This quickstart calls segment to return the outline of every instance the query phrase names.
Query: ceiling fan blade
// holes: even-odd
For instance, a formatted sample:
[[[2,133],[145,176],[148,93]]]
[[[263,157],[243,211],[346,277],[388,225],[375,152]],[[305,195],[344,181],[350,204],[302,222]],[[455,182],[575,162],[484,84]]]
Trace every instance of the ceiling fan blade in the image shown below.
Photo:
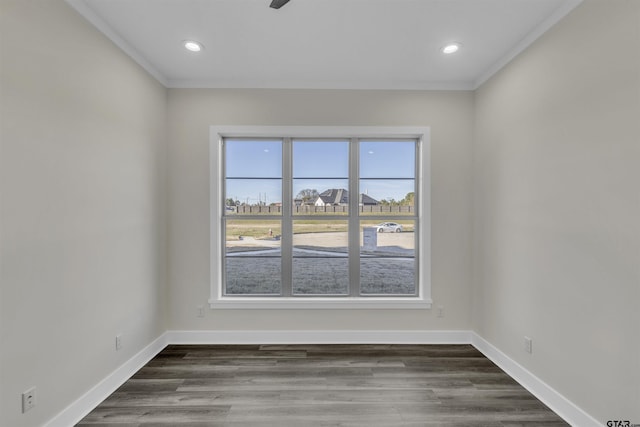
[[[272,1],[270,5],[271,8],[278,9],[285,5],[289,0],[272,0]]]

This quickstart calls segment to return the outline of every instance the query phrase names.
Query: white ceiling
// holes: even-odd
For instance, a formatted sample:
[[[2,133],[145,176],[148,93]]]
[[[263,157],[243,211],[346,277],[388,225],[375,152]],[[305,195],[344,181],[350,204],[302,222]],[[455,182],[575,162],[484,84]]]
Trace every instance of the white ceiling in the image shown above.
[[[474,89],[573,9],[582,0],[292,0],[278,11],[269,7],[270,0],[66,0],[77,10],[167,87],[238,88],[425,89]],[[204,51],[195,54],[184,49],[181,42],[186,39],[196,39],[205,45]],[[446,57],[439,49],[451,40],[462,43],[462,50]]]

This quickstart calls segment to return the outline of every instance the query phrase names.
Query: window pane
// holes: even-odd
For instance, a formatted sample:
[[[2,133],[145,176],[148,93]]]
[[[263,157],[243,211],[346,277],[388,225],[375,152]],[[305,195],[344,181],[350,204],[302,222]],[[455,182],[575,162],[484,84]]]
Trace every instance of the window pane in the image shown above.
[[[359,165],[361,178],[415,178],[415,165],[416,145],[415,141],[362,141],[359,148],[360,152],[360,161]]]
[[[348,214],[349,199],[348,184],[348,179],[295,179],[293,182],[293,191],[294,199],[292,205],[293,213],[309,215],[314,214]]]
[[[282,179],[233,179],[229,178],[226,180],[225,197],[225,215],[242,214],[260,214],[281,215],[282,202]]]
[[[225,221],[225,257],[225,294],[239,295],[244,294],[280,294],[281,290],[281,221],[242,220],[230,219]]]
[[[282,175],[282,141],[272,141],[261,140],[253,141],[225,139],[225,148],[226,160],[225,167],[226,177],[280,178]]]
[[[348,249],[348,221],[335,221],[295,220],[293,224],[293,295],[308,294],[324,295],[328,294],[339,295],[346,295],[348,291],[349,274]]]
[[[365,192],[361,197],[359,205],[359,211],[361,215],[377,215],[389,213],[395,215],[416,215],[415,206],[415,180],[403,179],[384,180],[380,179],[361,179],[359,184],[361,191]]]
[[[280,258],[270,258],[262,257],[258,258],[246,257],[233,257],[226,258],[225,269],[226,278],[225,289],[225,295],[279,295],[281,292],[281,262]]]
[[[361,221],[360,236],[360,284],[361,294],[380,294],[415,295],[417,271],[415,253],[415,221],[401,220],[403,221]]]
[[[221,230],[225,241],[224,249],[222,294],[232,296],[308,297],[317,296],[414,296],[418,294],[417,230],[418,226],[417,198],[418,180],[416,165],[418,141],[405,139],[348,139],[336,140],[272,138],[266,139],[254,137],[224,139],[223,177],[224,211]],[[349,260],[349,250],[359,251],[359,257]],[[281,248],[283,231],[288,247]]]
[[[348,141],[293,141],[293,178],[348,178],[349,145]]]

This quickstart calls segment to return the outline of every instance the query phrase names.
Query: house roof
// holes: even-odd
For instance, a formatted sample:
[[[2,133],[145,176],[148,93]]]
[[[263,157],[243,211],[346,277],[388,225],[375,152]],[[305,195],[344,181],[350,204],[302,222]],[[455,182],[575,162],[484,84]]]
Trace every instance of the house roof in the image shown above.
[[[341,204],[349,204],[349,194],[348,190],[344,189],[329,189],[319,194],[319,199],[321,199],[324,204],[332,204],[336,205]],[[361,193],[358,200],[359,204],[370,205],[376,205],[380,203],[373,198],[366,194]]]
[[[359,204],[366,205],[378,205],[379,203],[380,202],[366,194],[362,193],[359,196]]]
[[[319,194],[319,198],[326,204],[348,204],[349,200],[348,199],[348,190],[342,189],[329,189]]]

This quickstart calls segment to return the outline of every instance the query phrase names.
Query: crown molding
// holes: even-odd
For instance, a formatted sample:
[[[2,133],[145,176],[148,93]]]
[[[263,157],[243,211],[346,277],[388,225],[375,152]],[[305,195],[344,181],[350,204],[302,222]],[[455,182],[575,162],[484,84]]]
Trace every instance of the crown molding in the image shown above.
[[[127,42],[109,25],[100,17],[94,11],[84,0],[65,0],[69,5],[107,37],[111,41],[122,50],[159,82],[164,86],[168,88],[168,81],[144,56]]]
[[[203,80],[188,80],[168,79],[166,87],[180,89],[281,89],[324,90],[392,90],[455,91],[469,91],[474,90],[474,82],[394,82],[394,84],[362,81],[354,82],[326,81],[304,81],[306,80],[273,82],[257,81],[242,81],[213,79]]]
[[[75,10],[86,19],[165,87],[179,89],[322,89],[345,90],[412,90],[435,91],[474,91],[487,81],[552,27],[579,5],[584,0],[567,0],[548,18],[539,25],[519,42],[509,52],[494,63],[473,81],[440,82],[418,81],[405,82],[341,81],[309,81],[305,80],[268,82],[260,80],[243,81],[231,80],[209,79],[200,80],[168,79],[137,50],[126,41],[89,6],[85,0],[64,0]]]
[[[504,56],[495,62],[483,73],[478,77],[472,86],[472,90],[476,90],[504,67],[517,56],[525,50],[552,27],[561,20],[580,4],[584,0],[566,0],[554,13],[539,25],[519,42]]]

